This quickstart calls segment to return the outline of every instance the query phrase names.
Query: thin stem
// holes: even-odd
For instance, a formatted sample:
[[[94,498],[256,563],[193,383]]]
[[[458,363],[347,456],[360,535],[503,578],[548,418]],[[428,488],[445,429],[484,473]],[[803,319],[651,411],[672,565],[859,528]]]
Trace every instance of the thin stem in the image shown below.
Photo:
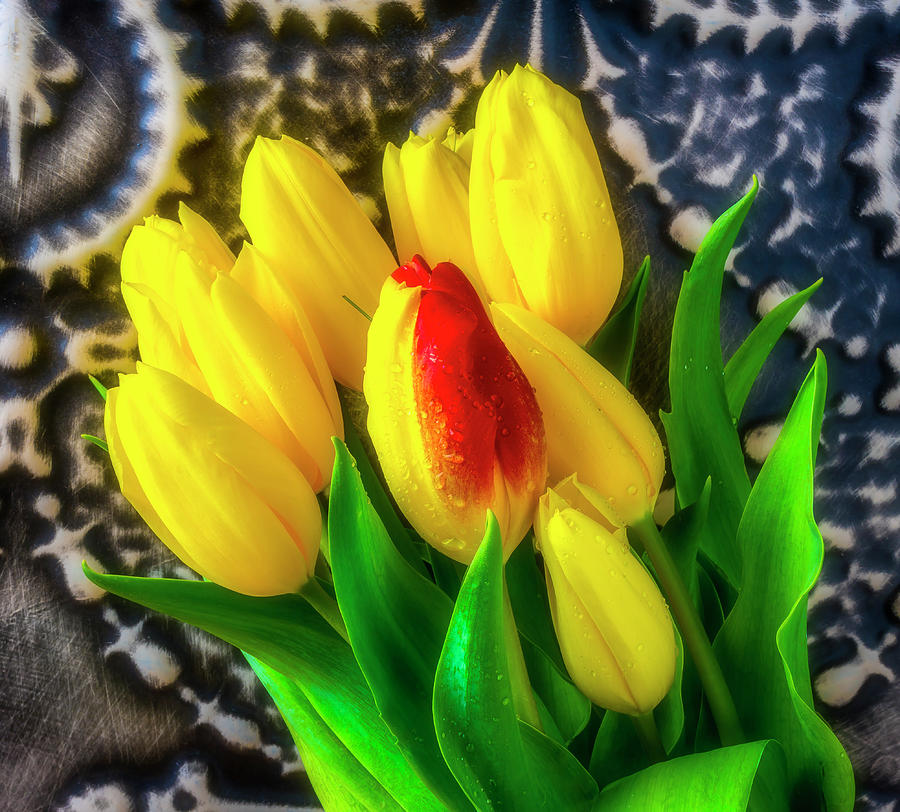
[[[511,604],[504,574],[503,583],[504,625],[504,636],[514,704],[517,716],[543,733],[541,721],[531,685]]]
[[[344,622],[339,610],[337,602],[329,595],[315,577],[311,577],[299,592],[322,617],[345,641],[349,643],[349,639]]]
[[[739,718],[731,694],[704,628],[690,598],[688,591],[650,513],[632,525],[649,556],[679,627],[684,642],[695,664],[723,744],[728,745],[741,743],[744,739]]]
[[[652,710],[645,714],[631,717],[646,752],[652,763],[655,763],[666,760],[666,754]]]

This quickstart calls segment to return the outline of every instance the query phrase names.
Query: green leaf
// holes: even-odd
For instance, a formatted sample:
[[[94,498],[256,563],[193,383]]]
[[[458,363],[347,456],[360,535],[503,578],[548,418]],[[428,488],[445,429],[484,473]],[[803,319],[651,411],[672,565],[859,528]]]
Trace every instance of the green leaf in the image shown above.
[[[798,797],[814,798],[821,794],[829,811],[851,810],[855,796],[851,766],[838,740],[814,709],[808,661],[806,621],[808,595],[820,572],[824,552],[822,538],[813,516],[813,473],[826,393],[826,367],[823,355],[819,353],[796,398],[782,430],[755,483],[737,531],[742,545],[753,553],[745,559],[743,588],[714,645],[748,736],[776,739],[786,752],[788,775]]]
[[[564,671],[561,671],[544,651],[524,637],[520,637],[524,658],[532,688],[545,707],[560,735],[562,744],[566,745],[583,730],[589,720],[591,712],[591,703],[573,684]]]
[[[538,566],[532,540],[533,536],[530,532],[511,554],[506,564],[505,572],[510,601],[519,633],[547,655],[560,671],[565,673],[565,668],[553,625],[545,578]]]
[[[107,399],[108,389],[95,377],[89,374],[88,376],[90,381],[101,397],[105,402]]]
[[[821,285],[820,279],[807,288],[793,295],[778,305],[765,315],[733,355],[725,367],[725,387],[730,413],[735,422],[739,419],[748,395],[766,360],[780,337],[806,302]]]
[[[648,766],[650,761],[632,718],[627,715],[607,710],[604,714],[591,756],[589,769],[592,776],[601,788]]]
[[[779,747],[770,741],[758,741],[684,756],[651,766],[615,782],[603,790],[594,809],[598,812],[649,810],[656,812],[742,812],[746,810],[752,793],[755,801],[758,797],[753,791],[755,783],[764,782],[767,792],[765,796],[771,805],[758,807],[766,812],[787,812],[787,788],[784,783],[782,757]]]
[[[104,440],[94,435],[88,434],[80,434],[81,438],[88,441],[94,445],[101,449],[107,453],[109,453],[108,445]]]
[[[431,567],[435,582],[452,601],[456,600],[465,570],[464,565],[444,555],[430,545],[426,545],[425,550],[427,560]]]
[[[493,810],[589,809],[597,787],[571,753],[515,717],[504,639],[502,544],[496,519],[489,513],[485,536],[467,572],[455,606],[437,669],[434,689],[433,714],[441,751],[453,774],[478,809]]]
[[[336,455],[332,478],[328,524],[332,570],[337,598],[357,661],[372,691],[381,716],[393,732],[404,755],[435,793],[452,809],[472,809],[442,757],[432,722],[432,697],[435,671],[452,611],[452,603],[440,588],[417,572],[394,546],[364,489],[360,475],[346,446],[335,438]]]
[[[205,630],[234,645],[298,683],[316,712],[346,747],[403,808],[413,810],[439,810],[443,807],[406,761],[390,731],[380,717],[370,690],[347,644],[300,595],[284,595],[264,598],[241,595],[209,582],[102,575],[83,565],[86,576],[95,584],[115,594]]]
[[[356,431],[346,404],[342,397],[341,402],[346,445],[355,461],[366,492],[383,523],[393,544],[414,569],[426,578],[428,574],[408,530],[398,515],[388,494],[372,463],[362,442]]]
[[[666,433],[679,505],[689,505],[697,501],[708,477],[713,481],[708,521],[700,541],[701,548],[735,588],[740,585],[741,552],[736,539],[738,524],[750,487],[741,446],[730,412],[724,388],[724,373],[720,334],[720,302],[725,263],[758,187],[755,176],[751,190],[715,222],[701,244],[690,271],[685,275],[675,312],[669,367],[671,412],[661,414]]]
[[[695,607],[700,608],[696,560],[700,542],[709,514],[710,499],[712,490],[711,479],[707,478],[699,497],[696,502],[678,511],[661,530],[661,535],[669,551],[679,575],[687,586]]]
[[[675,673],[673,684],[668,693],[653,711],[662,744],[666,753],[671,754],[682,739],[685,730],[686,716],[684,699],[682,693],[685,671],[685,658],[683,642],[677,625],[674,630],[677,649],[677,656]]]
[[[298,748],[304,767],[314,788],[319,801],[325,809],[367,812],[372,809],[403,810],[397,803],[351,753],[317,713],[296,680],[282,674],[249,655],[244,655],[275,703],[286,723]]]
[[[587,348],[587,352],[611,372],[627,387],[630,377],[640,318],[651,269],[649,256],[646,256],[633,280],[619,308],[606,322]]]

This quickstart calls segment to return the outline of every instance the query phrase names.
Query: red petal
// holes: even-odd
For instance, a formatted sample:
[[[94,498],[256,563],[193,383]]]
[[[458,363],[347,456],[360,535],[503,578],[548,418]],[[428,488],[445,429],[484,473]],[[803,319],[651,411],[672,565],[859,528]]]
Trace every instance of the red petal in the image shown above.
[[[416,364],[415,395],[426,452],[437,488],[444,491],[449,502],[459,507],[474,500],[489,507],[493,496],[493,475],[495,460],[499,460],[502,473],[515,491],[538,488],[544,465],[544,432],[540,411],[529,382],[500,339],[473,287],[457,267],[447,262],[436,266],[428,283],[424,284],[415,329],[414,348]]]

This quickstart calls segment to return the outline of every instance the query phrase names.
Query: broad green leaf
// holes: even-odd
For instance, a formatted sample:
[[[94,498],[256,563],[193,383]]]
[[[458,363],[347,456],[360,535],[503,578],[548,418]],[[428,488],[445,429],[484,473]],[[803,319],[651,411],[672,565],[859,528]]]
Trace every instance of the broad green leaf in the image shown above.
[[[765,782],[769,806],[759,807],[760,812],[787,812],[787,789],[783,779],[782,755],[777,745],[769,740],[748,743],[680,757],[648,767],[613,783],[602,791],[594,808],[598,812],[649,810],[656,812],[742,812],[746,810],[756,783]]]
[[[520,637],[522,649],[533,691],[545,707],[560,735],[562,743],[566,746],[586,725],[591,715],[591,703],[572,683],[566,674],[537,646],[524,637]]]
[[[398,739],[399,747],[424,780],[452,810],[472,808],[441,756],[432,722],[432,699],[435,671],[452,612],[452,602],[440,588],[417,572],[394,546],[364,489],[360,475],[346,446],[335,438],[336,457],[332,477],[328,523],[332,569],[337,598],[357,661],[372,691],[381,716]]]
[[[297,681],[316,712],[347,748],[403,808],[411,810],[439,810],[443,807],[406,761],[390,731],[380,717],[370,690],[349,646],[299,594],[263,598],[241,595],[209,582],[102,575],[83,565],[85,573],[92,582],[115,594],[205,630],[236,646],[267,665]]]
[[[356,431],[346,404],[342,397],[341,402],[346,445],[355,461],[366,492],[385,527],[391,540],[401,554],[417,572],[426,577],[428,573],[415,546],[409,531],[398,515],[390,498],[370,459],[366,450]]]
[[[403,810],[343,744],[317,713],[296,681],[273,669],[247,654],[247,660],[275,703],[286,723],[296,744],[304,766],[320,803],[326,810],[346,810],[350,812],[374,810]]]
[[[502,548],[497,520],[489,513],[486,534],[466,574],[454,610],[437,669],[434,689],[433,712],[440,747],[448,766],[477,808],[487,810],[588,809],[597,788],[576,759],[558,744],[516,718],[504,641],[503,579]]]
[[[731,415],[735,422],[739,419],[748,395],[766,360],[780,337],[803,306],[822,283],[821,278],[807,288],[793,295],[779,304],[763,317],[759,324],[755,327],[725,366],[725,389]]]
[[[820,792],[830,812],[851,810],[855,796],[851,766],[838,740],[814,709],[808,661],[806,621],[808,595],[818,576],[823,562],[823,542],[813,516],[813,473],[826,393],[826,365],[821,352],[799,391],[782,430],[753,487],[738,529],[739,541],[749,553],[744,563],[744,586],[730,614],[726,618],[714,645],[748,737],[777,739],[786,753],[788,776],[799,797],[815,798]]]
[[[651,269],[649,256],[646,256],[633,280],[619,308],[606,322],[587,348],[588,353],[611,372],[627,387],[630,377],[640,318]]]
[[[519,633],[547,655],[561,672],[565,673],[565,669],[552,621],[545,579],[538,567],[532,540],[533,536],[530,532],[510,555],[505,568],[505,575],[511,604]]]
[[[669,551],[679,575],[687,586],[695,607],[700,608],[697,577],[698,569],[696,562],[699,545],[708,518],[711,492],[711,479],[707,478],[697,501],[678,511],[661,530],[662,537]]]
[[[436,583],[452,601],[456,600],[465,570],[464,565],[444,555],[430,545],[426,545],[425,551]]]
[[[650,759],[636,730],[634,720],[628,715],[606,710],[597,734],[590,761],[590,773],[601,788],[650,765]]]
[[[736,537],[738,524],[750,487],[741,446],[730,412],[725,392],[720,332],[720,302],[725,263],[758,187],[755,176],[751,190],[715,222],[701,244],[690,270],[685,276],[676,306],[669,365],[670,412],[661,414],[667,437],[678,502],[682,506],[697,502],[708,477],[713,481],[708,520],[700,542],[701,548],[735,588],[740,585],[741,553]]]
[[[677,656],[675,674],[672,687],[654,711],[654,715],[663,747],[667,754],[672,754],[683,737],[686,722],[685,701],[682,693],[685,674],[685,656],[683,642],[679,631],[676,625],[675,630],[675,637],[677,649]]]

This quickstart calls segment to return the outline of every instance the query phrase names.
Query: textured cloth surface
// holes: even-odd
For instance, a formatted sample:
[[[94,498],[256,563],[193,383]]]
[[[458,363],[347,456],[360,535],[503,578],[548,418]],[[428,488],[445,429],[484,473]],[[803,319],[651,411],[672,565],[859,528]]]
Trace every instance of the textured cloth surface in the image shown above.
[[[708,224],[746,189],[754,172],[762,185],[729,267],[723,306],[723,341],[727,352],[782,298],[823,276],[822,288],[793,324],[749,400],[741,430],[748,456],[757,465],[768,450],[818,345],[828,355],[829,391],[817,477],[817,513],[826,544],[825,570],[810,599],[810,651],[817,707],[834,727],[856,767],[861,810],[897,809],[900,795],[900,670],[898,573],[900,418],[900,16],[897,0],[761,0],[743,5],[722,0],[386,2],[375,0],[3,0],[0,4],[0,650],[0,810],[299,810],[316,803],[287,731],[240,655],[210,637],[102,594],[81,576],[81,561],[118,574],[186,575],[118,493],[106,455],[79,439],[80,432],[102,435],[102,407],[85,373],[114,384],[116,372],[133,370],[137,344],[118,289],[118,257],[130,227],[154,211],[173,218],[180,199],[209,219],[235,248],[245,236],[238,215],[241,167],[255,136],[287,133],[312,145],[330,160],[390,241],[379,171],[384,143],[447,126],[470,127],[480,88],[496,69],[527,60],[579,94],[601,154],[625,246],[626,278],[650,252],[655,267],[635,373],[635,392],[652,414],[664,405],[666,344],[680,277]]]

